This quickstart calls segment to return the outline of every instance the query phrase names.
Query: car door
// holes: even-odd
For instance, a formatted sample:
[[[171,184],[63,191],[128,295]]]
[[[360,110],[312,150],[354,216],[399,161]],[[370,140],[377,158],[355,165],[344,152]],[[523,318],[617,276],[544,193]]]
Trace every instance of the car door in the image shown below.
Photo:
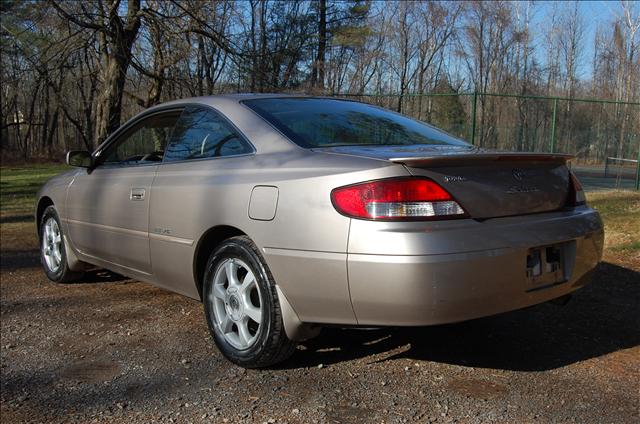
[[[151,187],[157,168],[163,157],[165,144],[181,112],[174,110],[152,114],[142,118],[131,125],[95,155],[97,166],[89,171],[81,171],[69,186],[67,197],[67,222],[71,241],[80,254],[108,264],[114,264],[129,270],[144,274],[151,274],[148,230],[149,208],[151,197]]]

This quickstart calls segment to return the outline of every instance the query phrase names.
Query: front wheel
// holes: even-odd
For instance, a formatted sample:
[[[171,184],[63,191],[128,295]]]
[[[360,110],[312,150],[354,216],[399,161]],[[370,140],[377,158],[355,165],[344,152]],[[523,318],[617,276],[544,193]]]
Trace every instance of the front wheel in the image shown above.
[[[53,206],[48,206],[44,212],[40,224],[40,253],[42,265],[47,276],[51,281],[58,282],[68,282],[79,279],[83,273],[70,270],[68,264],[63,235],[58,214]]]
[[[285,360],[295,351],[295,344],[286,336],[274,280],[265,262],[254,243],[247,236],[238,236],[227,240],[215,250],[209,259],[204,277],[203,288],[203,300],[205,313],[209,329],[217,346],[226,358],[241,366],[249,368],[266,367]]]

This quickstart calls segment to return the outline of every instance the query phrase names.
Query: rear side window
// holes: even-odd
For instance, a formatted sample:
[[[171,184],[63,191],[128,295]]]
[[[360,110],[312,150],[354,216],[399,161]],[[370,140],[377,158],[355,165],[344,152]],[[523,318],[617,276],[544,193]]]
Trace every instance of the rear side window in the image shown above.
[[[183,112],[175,127],[164,153],[164,162],[227,156],[251,153],[253,149],[228,122],[212,109],[198,106],[188,106]]]
[[[302,147],[308,148],[342,146],[375,145],[448,145],[470,146],[467,143],[434,127],[384,109],[358,102],[320,98],[270,98],[264,99],[247,100],[243,102],[264,119],[273,125],[294,142]]]

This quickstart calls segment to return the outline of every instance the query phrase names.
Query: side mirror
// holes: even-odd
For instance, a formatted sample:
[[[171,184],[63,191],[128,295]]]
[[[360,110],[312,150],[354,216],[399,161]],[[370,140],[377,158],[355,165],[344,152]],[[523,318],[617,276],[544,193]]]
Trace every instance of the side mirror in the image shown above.
[[[76,167],[91,168],[93,161],[90,152],[86,151],[69,151],[66,156],[66,164],[70,166]]]

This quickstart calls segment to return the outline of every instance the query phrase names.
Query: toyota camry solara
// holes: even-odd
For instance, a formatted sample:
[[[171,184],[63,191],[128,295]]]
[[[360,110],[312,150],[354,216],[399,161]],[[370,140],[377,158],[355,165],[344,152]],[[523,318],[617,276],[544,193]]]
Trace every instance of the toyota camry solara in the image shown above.
[[[522,308],[568,295],[585,284],[602,255],[603,227],[597,212],[587,206],[581,186],[567,166],[568,155],[482,151],[436,128],[380,108],[356,102],[336,99],[274,95],[233,95],[179,100],[150,108],[126,123],[93,152],[69,151],[66,161],[76,169],[47,181],[37,197],[36,213],[44,270],[51,281],[62,282],[79,279],[89,266],[105,268],[202,301],[209,329],[220,351],[230,360],[245,367],[263,367],[284,360],[294,351],[296,342],[314,336],[322,325],[357,326],[422,326],[462,321]]]

